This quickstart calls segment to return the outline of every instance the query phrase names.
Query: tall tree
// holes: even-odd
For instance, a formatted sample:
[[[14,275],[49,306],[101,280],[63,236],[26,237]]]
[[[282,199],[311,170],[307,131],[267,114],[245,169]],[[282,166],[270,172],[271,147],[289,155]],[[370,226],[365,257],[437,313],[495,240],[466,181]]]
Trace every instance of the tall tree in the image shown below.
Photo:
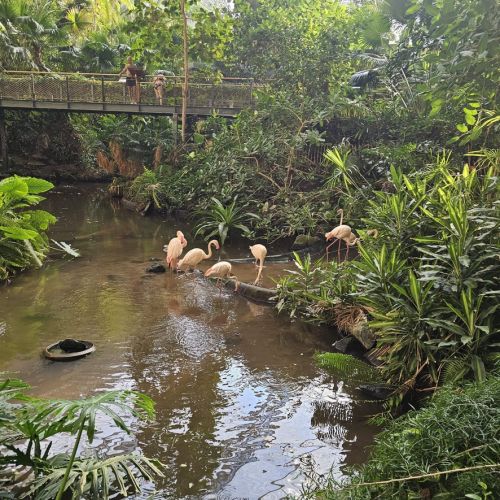
[[[183,67],[184,75],[182,89],[182,102],[181,125],[181,138],[182,142],[185,142],[186,134],[186,127],[187,107],[189,88],[189,61],[188,38],[188,26],[186,10],[185,0],[180,0],[180,7],[182,19],[183,49]]]

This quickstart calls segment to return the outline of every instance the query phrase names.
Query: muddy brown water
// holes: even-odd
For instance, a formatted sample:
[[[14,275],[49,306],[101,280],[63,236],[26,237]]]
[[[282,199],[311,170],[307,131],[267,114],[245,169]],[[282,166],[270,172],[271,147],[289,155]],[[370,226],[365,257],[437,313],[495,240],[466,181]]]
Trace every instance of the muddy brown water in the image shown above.
[[[312,478],[331,472],[337,479],[345,475],[345,466],[364,461],[375,430],[364,419],[375,409],[362,401],[356,389],[316,367],[311,357],[315,351],[329,349],[334,339],[332,332],[279,316],[271,307],[255,304],[226,290],[221,293],[210,283],[194,275],[146,274],[144,270],[153,258],[163,259],[162,246],[182,227],[192,248],[190,231],[177,221],[155,216],[147,218],[112,206],[103,186],[58,186],[43,205],[60,219],[50,235],[55,239],[71,242],[82,254],[78,260],[51,258],[41,270],[29,271],[17,277],[11,285],[0,287],[0,371],[14,373],[31,384],[35,395],[58,398],[80,398],[107,389],[134,389],[146,393],[156,401],[157,419],[151,423],[128,420],[134,431],[129,437],[103,418],[93,446],[101,453],[140,451],[167,464],[166,478],[157,482],[156,490],[148,483],[141,498],[276,499],[289,495],[300,495]],[[45,346],[67,336],[94,341],[98,350],[83,360],[65,363],[50,362],[40,355]],[[273,286],[273,280],[290,268],[290,264],[269,264],[265,269],[265,285]],[[252,264],[235,264],[234,270],[243,281],[253,281],[256,271]],[[224,257],[250,257],[246,242],[229,248]],[[69,446],[64,438],[55,443],[56,452]]]

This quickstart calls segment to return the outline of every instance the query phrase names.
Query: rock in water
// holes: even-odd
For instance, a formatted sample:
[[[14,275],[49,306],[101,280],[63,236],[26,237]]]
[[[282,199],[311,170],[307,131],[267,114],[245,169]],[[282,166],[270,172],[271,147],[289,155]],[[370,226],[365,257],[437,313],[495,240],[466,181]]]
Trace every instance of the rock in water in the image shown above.
[[[74,339],[68,338],[59,343],[59,346],[63,351],[68,352],[79,352],[83,351],[87,348],[86,344],[80,341]]]
[[[153,273],[162,273],[166,272],[166,269],[164,265],[159,263],[155,263],[146,268],[146,272]]]
[[[296,250],[313,246],[322,240],[315,236],[306,235],[298,235],[295,240],[292,246],[292,250]]]
[[[366,395],[372,399],[383,400],[387,400],[396,389],[395,386],[384,384],[363,384],[358,386],[358,389],[362,391]]]
[[[357,339],[351,336],[347,336],[337,341],[332,346],[338,351],[345,354],[358,353],[363,351],[363,347],[362,347]]]

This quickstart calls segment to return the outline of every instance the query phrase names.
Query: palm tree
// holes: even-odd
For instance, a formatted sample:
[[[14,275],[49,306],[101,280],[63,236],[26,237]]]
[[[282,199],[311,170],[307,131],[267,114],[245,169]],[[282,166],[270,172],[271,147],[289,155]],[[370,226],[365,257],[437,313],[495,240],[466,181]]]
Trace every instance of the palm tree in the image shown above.
[[[0,5],[0,52],[6,56],[5,61],[12,63],[21,63],[41,71],[49,71],[43,60],[43,53],[45,48],[53,43],[61,37],[63,30],[56,24],[62,15],[62,10],[57,3],[51,0],[4,0]]]

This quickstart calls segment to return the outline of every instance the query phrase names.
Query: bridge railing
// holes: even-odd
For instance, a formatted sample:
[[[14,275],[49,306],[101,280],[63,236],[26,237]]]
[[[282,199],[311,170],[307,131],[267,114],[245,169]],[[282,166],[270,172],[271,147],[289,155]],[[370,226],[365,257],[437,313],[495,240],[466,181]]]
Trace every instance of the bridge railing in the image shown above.
[[[80,103],[115,104],[132,104],[125,83],[115,74],[41,73],[35,72],[7,71],[0,73],[0,99],[23,101]],[[196,78],[189,81],[188,106],[198,108],[235,108],[240,109],[252,106],[254,83],[252,79],[236,78],[224,78],[219,82]],[[163,106],[180,108],[182,101],[182,76],[165,76]],[[155,95],[153,84],[153,76],[147,76],[143,81],[139,82],[140,90],[139,104],[146,106],[158,106],[159,102]]]

